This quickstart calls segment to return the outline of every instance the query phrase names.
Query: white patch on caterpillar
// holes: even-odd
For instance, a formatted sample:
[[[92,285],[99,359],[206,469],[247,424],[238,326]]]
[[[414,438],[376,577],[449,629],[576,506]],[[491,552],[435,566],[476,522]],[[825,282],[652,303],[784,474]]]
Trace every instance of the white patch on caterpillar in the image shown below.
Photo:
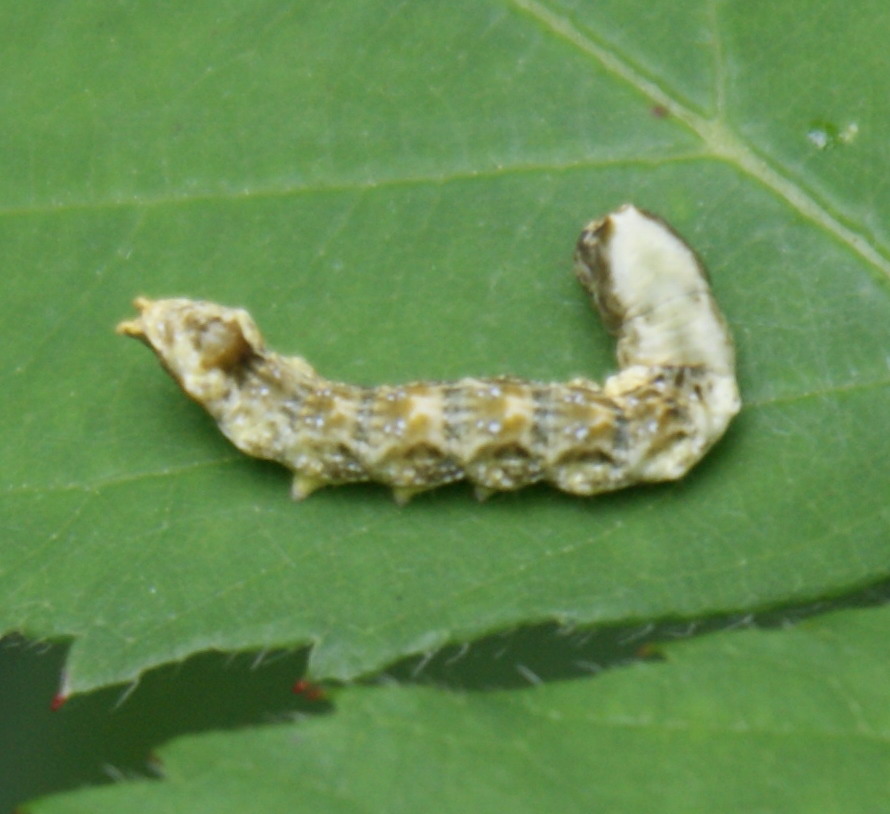
[[[572,494],[591,495],[639,483],[672,480],[683,476],[722,435],[740,406],[731,335],[711,293],[705,270],[691,248],[661,220],[628,204],[584,228],[575,251],[575,273],[592,297],[607,327],[617,336],[619,370],[601,386],[584,378],[551,385],[505,377],[367,388],[325,380],[301,357],[284,357],[268,349],[247,311],[189,299],[134,300],[140,316],[120,324],[117,332],[142,339],[185,392],[208,410],[228,438],[246,454],[277,461],[294,471],[293,496],[301,499],[323,485],[375,480],[390,486],[401,503],[420,491],[465,478],[473,482],[480,497],[544,480]]]

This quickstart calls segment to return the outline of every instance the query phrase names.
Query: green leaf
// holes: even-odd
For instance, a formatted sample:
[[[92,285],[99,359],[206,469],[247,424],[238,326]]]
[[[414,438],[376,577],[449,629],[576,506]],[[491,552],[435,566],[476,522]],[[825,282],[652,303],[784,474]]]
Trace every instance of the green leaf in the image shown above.
[[[223,1],[5,3],[0,138],[0,237],[6,258],[2,395],[4,472],[0,506],[0,626],[40,637],[74,637],[67,687],[74,692],[134,678],[147,668],[202,650],[312,644],[311,675],[350,679],[410,654],[538,620],[599,623],[749,610],[846,591],[890,573],[886,487],[888,388],[888,189],[880,174],[888,129],[886,50],[890,21],[876,2],[823,0],[804,15],[792,1],[670,4],[458,0],[450,3]],[[507,372],[545,380],[607,373],[613,350],[569,273],[571,248],[582,223],[627,199],[667,216],[704,256],[738,341],[745,409],[717,450],[682,483],[583,501],[540,488],[476,504],[465,488],[444,489],[399,509],[379,487],[335,488],[293,505],[286,472],[236,454],[142,348],[111,333],[134,295],[199,297],[250,308],[274,348],[304,355],[326,375],[367,383]],[[834,123],[831,149],[812,133]]]
[[[588,679],[491,694],[463,694],[414,687],[354,688],[338,693],[336,715],[249,731],[184,738],[161,750],[164,782],[134,783],[47,800],[35,807],[35,814],[62,814],[114,812],[370,811],[499,812],[687,812],[702,811],[860,812],[884,810],[890,790],[890,687],[886,679],[890,661],[886,640],[890,609],[838,613],[789,631],[725,633],[666,647],[667,663],[649,662]]]

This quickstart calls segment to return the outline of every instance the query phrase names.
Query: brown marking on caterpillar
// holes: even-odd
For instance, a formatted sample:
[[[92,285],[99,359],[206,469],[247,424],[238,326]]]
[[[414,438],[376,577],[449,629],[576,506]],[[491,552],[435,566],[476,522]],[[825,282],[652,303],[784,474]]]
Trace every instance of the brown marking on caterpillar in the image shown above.
[[[189,299],[134,300],[140,316],[120,324],[117,332],[145,341],[185,392],[208,410],[225,434],[242,452],[282,463],[294,472],[293,497],[302,499],[321,486],[366,481],[386,483],[402,503],[420,491],[467,478],[481,497],[543,481],[575,495],[591,495],[645,482],[672,480],[683,476],[721,436],[740,407],[731,335],[712,295],[703,266],[691,248],[663,221],[628,204],[584,228],[576,246],[575,271],[616,340],[620,369],[601,386],[583,378],[553,385],[510,378],[467,378],[451,383],[418,382],[396,386],[361,387],[326,380],[301,357],[285,357],[268,349],[247,311]]]

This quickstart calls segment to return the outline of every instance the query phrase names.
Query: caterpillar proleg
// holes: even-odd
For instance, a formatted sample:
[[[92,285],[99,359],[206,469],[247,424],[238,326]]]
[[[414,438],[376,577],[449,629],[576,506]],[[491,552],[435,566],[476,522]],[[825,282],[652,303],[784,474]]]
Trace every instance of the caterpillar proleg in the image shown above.
[[[601,385],[581,377],[562,383],[540,383],[505,377],[364,387],[327,380],[301,357],[286,357],[268,349],[247,311],[189,299],[134,300],[140,316],[119,324],[117,332],[145,341],[183,390],[209,412],[232,443],[246,454],[279,462],[294,472],[292,495],[299,499],[326,485],[375,480],[390,487],[401,504],[418,492],[467,478],[481,497],[543,481],[575,495],[591,495],[641,483],[681,478],[721,436],[740,407],[731,334],[711,292],[704,268],[691,248],[659,218],[628,204],[583,228],[575,253],[575,272],[616,339],[619,370]]]

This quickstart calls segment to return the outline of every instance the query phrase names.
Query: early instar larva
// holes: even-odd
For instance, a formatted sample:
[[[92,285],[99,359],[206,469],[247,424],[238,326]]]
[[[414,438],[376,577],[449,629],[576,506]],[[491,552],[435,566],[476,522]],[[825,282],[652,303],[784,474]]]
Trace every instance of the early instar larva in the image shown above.
[[[390,487],[401,504],[416,493],[466,478],[481,497],[543,481],[575,495],[592,495],[636,484],[680,479],[722,435],[740,407],[731,334],[709,288],[707,276],[694,251],[662,220],[629,204],[584,227],[575,250],[575,272],[616,339],[619,370],[601,385],[582,377],[554,385],[507,377],[366,387],[325,380],[301,357],[285,357],[268,349],[247,311],[189,299],[134,300],[140,316],[119,324],[118,332],[146,342],[187,395],[206,408],[232,443],[246,454],[280,462],[294,472],[292,495],[299,500],[325,485],[375,480]]]

